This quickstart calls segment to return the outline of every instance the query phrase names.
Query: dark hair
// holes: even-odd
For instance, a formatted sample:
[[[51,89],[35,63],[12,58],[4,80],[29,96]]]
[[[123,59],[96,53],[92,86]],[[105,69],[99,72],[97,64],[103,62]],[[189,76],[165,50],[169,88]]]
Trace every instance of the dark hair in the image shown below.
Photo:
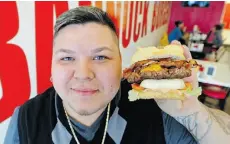
[[[216,24],[215,27],[216,30],[222,30],[223,26],[222,24]]]
[[[175,21],[175,26],[177,27],[184,22],[181,21],[179,20],[177,21]]]
[[[95,22],[104,25],[108,26],[112,31],[116,33],[116,28],[112,20],[108,15],[107,13],[100,9],[96,7],[85,6],[83,7],[77,7],[69,10],[60,15],[57,19],[54,28],[54,37],[56,36],[61,29],[69,25],[74,24],[84,24],[90,22]]]

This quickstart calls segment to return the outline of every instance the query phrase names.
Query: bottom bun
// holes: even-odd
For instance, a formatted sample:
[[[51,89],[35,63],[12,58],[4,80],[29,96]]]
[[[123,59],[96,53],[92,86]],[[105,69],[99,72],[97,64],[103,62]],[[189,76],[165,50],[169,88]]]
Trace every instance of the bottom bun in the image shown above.
[[[183,100],[185,99],[185,95],[184,91],[180,90],[167,90],[169,91],[157,90],[146,89],[143,91],[138,91],[133,89],[129,91],[129,101],[135,101],[141,99],[172,99]]]
[[[172,90],[174,89],[168,90],[163,90],[159,89],[155,90],[150,89],[146,89],[142,91],[138,91],[133,89],[129,91],[129,97],[128,95],[129,101],[135,101],[141,99],[171,99],[180,100],[184,100],[186,95],[191,96],[196,96],[196,97],[200,96],[202,92],[202,88],[200,87],[198,87],[192,90]]]

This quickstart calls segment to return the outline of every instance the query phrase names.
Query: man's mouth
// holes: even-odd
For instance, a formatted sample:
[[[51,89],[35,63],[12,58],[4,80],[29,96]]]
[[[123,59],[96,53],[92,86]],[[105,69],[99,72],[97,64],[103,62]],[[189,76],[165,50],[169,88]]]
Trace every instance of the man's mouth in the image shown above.
[[[95,89],[85,88],[71,88],[71,90],[72,90],[79,95],[84,96],[91,96],[98,92],[100,90]]]

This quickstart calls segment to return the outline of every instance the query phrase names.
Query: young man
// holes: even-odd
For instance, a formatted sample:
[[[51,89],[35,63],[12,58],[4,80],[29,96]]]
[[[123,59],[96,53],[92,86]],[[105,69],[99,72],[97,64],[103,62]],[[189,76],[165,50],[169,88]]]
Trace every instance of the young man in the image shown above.
[[[185,39],[189,36],[186,34],[184,34],[186,29],[186,27],[184,27],[184,23],[181,21],[176,21],[175,24],[176,27],[171,31],[168,38],[169,38],[169,43],[170,43],[174,40],[180,41],[182,44],[185,44]]]
[[[214,26],[212,30],[213,34],[214,32],[214,37],[212,42],[213,46],[214,47],[218,49],[219,49],[219,46],[220,48],[223,44],[222,31],[222,27],[224,27],[220,24],[218,24]]]
[[[191,97],[183,101],[177,100],[165,100],[161,101],[147,100],[141,100],[134,102],[128,102],[128,92],[131,88],[129,84],[125,81],[121,81],[122,76],[121,57],[120,51],[118,45],[118,38],[116,34],[116,29],[113,23],[106,13],[97,8],[91,7],[77,7],[62,14],[57,20],[55,28],[52,63],[52,75],[51,79],[53,86],[43,93],[30,100],[15,110],[5,140],[5,144],[49,144],[53,143],[58,144],[91,143],[96,144],[100,143],[111,144],[165,144],[183,144],[202,143],[204,144],[229,143],[230,139],[229,116],[225,113],[210,109],[201,104],[195,97]],[[198,84],[195,72],[192,77],[185,79],[193,83],[195,87]],[[187,58],[191,58],[189,51],[185,47],[184,51]],[[179,109],[178,104],[181,106]]]

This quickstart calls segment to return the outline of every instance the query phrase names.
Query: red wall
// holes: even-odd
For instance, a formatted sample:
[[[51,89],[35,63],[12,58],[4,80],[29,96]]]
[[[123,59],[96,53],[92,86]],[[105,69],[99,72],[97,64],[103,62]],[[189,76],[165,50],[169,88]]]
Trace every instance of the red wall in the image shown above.
[[[220,23],[221,18],[223,9],[224,7],[224,2],[222,1],[214,1],[210,2],[210,6],[207,8],[195,8],[183,7],[181,3],[176,1],[174,2],[172,2],[171,13],[169,25],[169,32],[175,27],[174,23],[176,20],[180,20],[184,21],[184,22],[187,27],[187,31],[192,31],[194,25],[198,25],[201,31],[207,33],[215,24]]]
[[[226,6],[223,19],[224,26],[225,24],[225,29],[230,29],[230,3],[226,4],[225,8]]]

